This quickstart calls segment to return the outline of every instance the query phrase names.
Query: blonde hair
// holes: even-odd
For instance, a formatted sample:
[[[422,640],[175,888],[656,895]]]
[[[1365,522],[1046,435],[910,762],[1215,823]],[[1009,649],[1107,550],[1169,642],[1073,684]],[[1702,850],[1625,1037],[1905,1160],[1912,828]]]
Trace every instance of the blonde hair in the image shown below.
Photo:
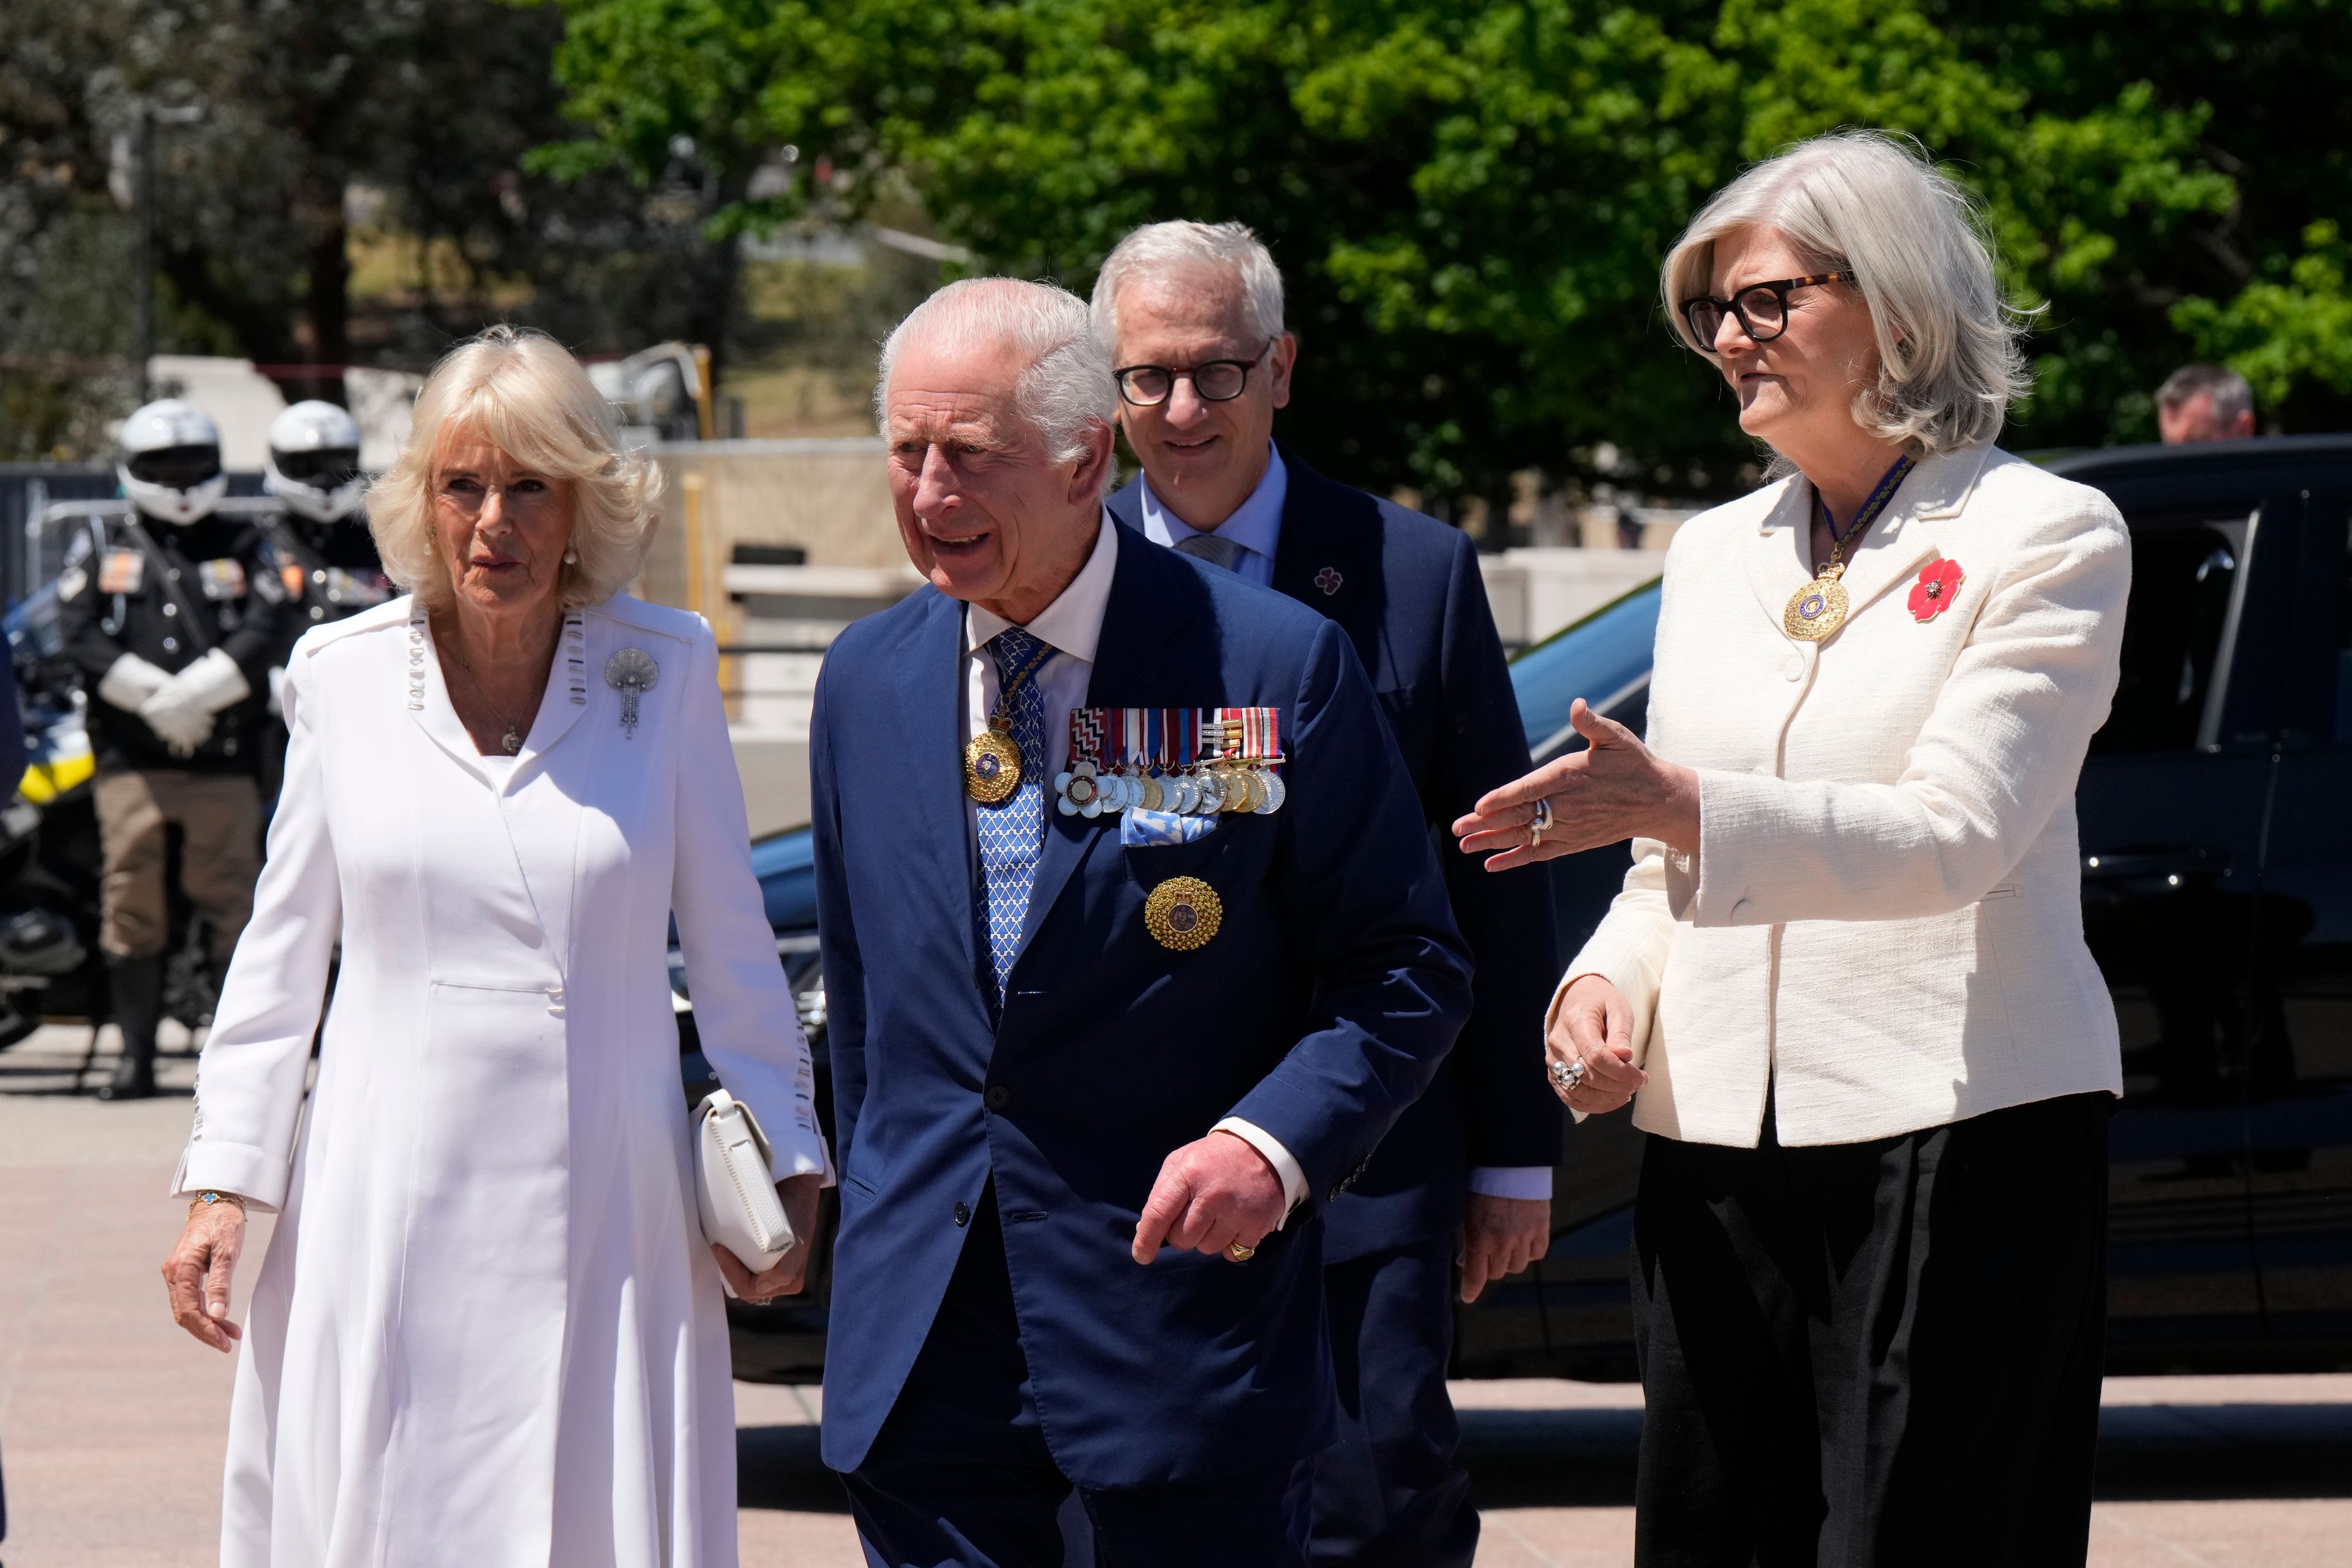
[[[573,507],[569,549],[578,559],[561,566],[560,596],[566,609],[598,604],[634,581],[639,573],[656,525],[663,477],[656,464],[620,447],[612,410],[572,353],[545,333],[499,324],[455,347],[436,365],[415,400],[410,437],[395,464],[367,494],[369,523],[388,574],[427,609],[447,603],[454,590],[434,538],[432,513],[436,469],[451,445],[461,437],[476,437],[567,488]]]
[[[1848,131],[1815,137],[1746,172],[1706,205],[1665,258],[1660,290],[1675,331],[1686,346],[1701,350],[1680,310],[1681,300],[1711,292],[1715,244],[1735,231],[1755,226],[1782,235],[1813,270],[1852,269],[1870,312],[1882,361],[1877,383],[1856,396],[1851,415],[1862,428],[1922,456],[1994,440],[2011,405],[2031,385],[2021,345],[2026,315],[2007,306],[1995,278],[1993,247],[1978,205],[1962,187],[1935,168],[1917,142],[1878,131]]]

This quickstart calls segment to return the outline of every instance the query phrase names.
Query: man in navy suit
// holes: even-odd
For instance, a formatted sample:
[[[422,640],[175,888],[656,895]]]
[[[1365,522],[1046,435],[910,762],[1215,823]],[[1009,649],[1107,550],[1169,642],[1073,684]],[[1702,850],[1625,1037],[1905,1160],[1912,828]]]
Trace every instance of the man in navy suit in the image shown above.
[[[1303,601],[1344,629],[1369,673],[1413,783],[1424,834],[1442,845],[1454,819],[1531,764],[1472,542],[1456,529],[1323,478],[1270,438],[1274,410],[1287,404],[1297,343],[1284,329],[1281,278],[1267,250],[1243,225],[1168,222],[1135,230],[1108,257],[1093,294],[1097,335],[1112,345],[1124,427],[1144,473],[1109,501],[1115,518],[1141,535]],[[1328,1294],[1344,1418],[1341,1437],[1319,1460],[1314,1489],[1314,1560],[1318,1563],[1470,1564],[1479,1525],[1455,1452],[1459,1428],[1446,1390],[1455,1265],[1462,1300],[1541,1257],[1549,1240],[1551,1168],[1560,1156],[1561,1116],[1543,1080],[1543,1023],[1559,965],[1548,886],[1541,873],[1487,873],[1475,859],[1444,856],[1453,911],[1475,963],[1475,1007],[1444,1073],[1389,1135],[1350,1194],[1333,1204],[1327,1224]]]
[[[813,728],[814,829],[842,1199],[828,1351],[823,1454],[844,1477],[870,1563],[1035,1565],[1062,1556],[1056,1509],[1075,1488],[1103,1551],[1119,1565],[1305,1563],[1307,1463],[1337,1430],[1323,1294],[1322,1210],[1435,1075],[1469,1006],[1468,972],[1418,801],[1347,637],[1296,605],[1127,534],[1104,511],[1116,392],[1083,302],[1051,286],[991,279],[950,285],[908,316],[885,346],[878,399],[901,537],[931,585],[844,633],[824,663]],[[1135,810],[1102,809],[1115,763],[1140,752]],[[1234,745],[1263,761],[1228,779],[1203,759]]]

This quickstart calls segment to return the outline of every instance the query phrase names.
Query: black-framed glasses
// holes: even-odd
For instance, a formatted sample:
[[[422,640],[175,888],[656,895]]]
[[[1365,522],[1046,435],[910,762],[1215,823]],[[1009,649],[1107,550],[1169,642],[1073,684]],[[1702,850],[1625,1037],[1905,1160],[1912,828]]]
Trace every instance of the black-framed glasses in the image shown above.
[[[1190,366],[1133,365],[1114,371],[1121,398],[1133,406],[1156,406],[1168,401],[1178,380],[1191,380],[1197,396],[1205,402],[1223,402],[1237,397],[1245,390],[1248,375],[1280,339],[1270,338],[1255,358],[1248,360],[1219,360],[1204,362]]]
[[[1761,343],[1777,338],[1786,331],[1788,296],[1797,289],[1855,280],[1855,273],[1848,268],[1815,275],[1751,284],[1738,290],[1729,300],[1704,295],[1682,300],[1679,308],[1699,349],[1710,354],[1716,354],[1715,339],[1727,315],[1738,320],[1751,341]]]

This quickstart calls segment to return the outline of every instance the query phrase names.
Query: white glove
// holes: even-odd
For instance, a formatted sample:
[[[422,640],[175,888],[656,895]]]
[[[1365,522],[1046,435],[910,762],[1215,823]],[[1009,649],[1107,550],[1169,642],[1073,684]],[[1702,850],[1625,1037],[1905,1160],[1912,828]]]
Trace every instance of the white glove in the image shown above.
[[[187,757],[205,743],[214,729],[214,714],[240,701],[251,689],[237,663],[221,649],[215,649],[174,675],[137,710],[140,714],[175,756]]]
[[[115,660],[99,684],[98,697],[113,706],[134,713],[173,679],[163,669],[136,655],[124,653]]]

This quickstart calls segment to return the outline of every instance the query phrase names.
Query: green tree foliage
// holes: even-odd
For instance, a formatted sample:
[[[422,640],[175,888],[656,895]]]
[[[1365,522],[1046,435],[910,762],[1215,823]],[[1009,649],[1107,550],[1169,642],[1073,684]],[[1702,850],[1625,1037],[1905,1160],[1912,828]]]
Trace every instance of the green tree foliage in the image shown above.
[[[502,317],[544,326],[583,348],[627,350],[664,335],[717,336],[730,299],[731,274],[707,290],[690,286],[715,250],[703,225],[727,201],[691,163],[659,169],[642,185],[614,174],[562,181],[526,166],[527,154],[570,134],[550,59],[564,31],[561,16],[477,0],[11,0],[0,5],[0,454],[102,448],[104,418],[125,412],[132,394],[136,232],[123,202],[140,101],[199,110],[200,119],[156,132],[157,261],[163,352],[229,353],[273,364],[376,363],[421,369],[454,338]],[[354,300],[354,212],[401,251],[394,287]],[[331,373],[313,384],[333,395]]]
[[[643,177],[684,136],[740,177],[785,142],[845,172],[846,202],[905,180],[943,230],[999,268],[1087,285],[1107,249],[1132,224],[1168,216],[1240,217],[1265,235],[1284,267],[1305,352],[1291,437],[1356,480],[1496,496],[1518,467],[1594,473],[1609,450],[1659,489],[1726,489],[1753,458],[1708,372],[1673,347],[1655,293],[1657,261],[1698,203],[1747,163],[1820,130],[1869,124],[1913,133],[1981,195],[2016,303],[2035,313],[2036,395],[2018,414],[2011,444],[2045,447],[2150,437],[2152,385],[2192,354],[2222,354],[2255,378],[2271,419],[2293,428],[2340,426],[2352,407],[2352,324],[2337,216],[2352,209],[2352,19],[2338,0],[559,0],[570,26],[557,64],[589,137],[555,153],[575,170],[621,163]],[[772,221],[810,195],[806,184],[732,213]]]

